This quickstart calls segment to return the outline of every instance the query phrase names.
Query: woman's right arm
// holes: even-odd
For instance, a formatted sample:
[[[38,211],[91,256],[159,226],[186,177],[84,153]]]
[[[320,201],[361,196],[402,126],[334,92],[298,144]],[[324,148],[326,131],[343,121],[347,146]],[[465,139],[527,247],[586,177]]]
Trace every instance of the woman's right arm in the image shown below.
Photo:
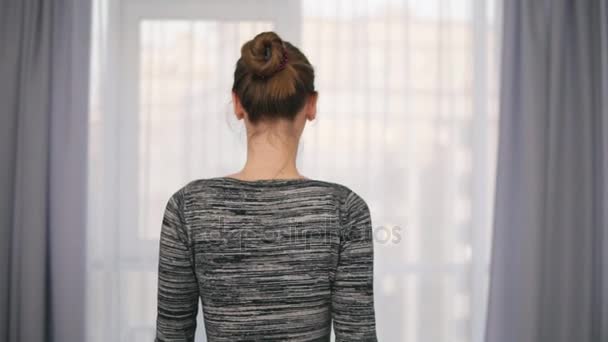
[[[353,342],[358,341],[377,342],[374,302],[373,279],[373,258],[374,254],[373,235],[370,212],[366,202],[354,192],[350,192],[345,202],[344,218],[340,241],[339,259],[332,288],[332,318],[336,342]]]

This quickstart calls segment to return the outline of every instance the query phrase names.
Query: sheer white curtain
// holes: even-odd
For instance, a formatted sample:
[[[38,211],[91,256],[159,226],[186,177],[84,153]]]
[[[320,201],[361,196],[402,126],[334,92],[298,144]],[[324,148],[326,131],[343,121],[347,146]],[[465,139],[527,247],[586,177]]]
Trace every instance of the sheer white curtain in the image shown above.
[[[484,323],[496,140],[497,60],[499,17],[497,0],[259,0],[176,0],[95,0],[90,133],[90,200],[88,234],[88,341],[151,341],[154,335],[158,241],[163,206],[174,190],[193,179],[224,175],[237,171],[244,164],[246,143],[242,124],[233,118],[229,96],[234,67],[241,44],[263,30],[274,30],[302,49],[317,69],[317,86],[320,93],[318,119],[305,130],[298,158],[303,175],[343,183],[360,192],[370,205],[374,227],[378,228],[375,270],[377,320],[380,341],[419,341],[480,342]],[[381,227],[390,227],[395,234],[385,243]],[[197,341],[205,341],[201,312]]]

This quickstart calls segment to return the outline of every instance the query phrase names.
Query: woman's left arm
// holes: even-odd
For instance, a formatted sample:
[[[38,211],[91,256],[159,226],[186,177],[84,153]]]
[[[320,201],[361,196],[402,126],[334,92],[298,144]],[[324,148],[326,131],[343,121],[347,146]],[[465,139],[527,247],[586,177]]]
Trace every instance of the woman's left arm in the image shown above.
[[[168,341],[194,341],[199,297],[198,284],[194,268],[194,261],[193,252],[183,214],[184,193],[182,188],[171,196],[166,205],[163,217],[159,247],[157,313],[155,342]]]

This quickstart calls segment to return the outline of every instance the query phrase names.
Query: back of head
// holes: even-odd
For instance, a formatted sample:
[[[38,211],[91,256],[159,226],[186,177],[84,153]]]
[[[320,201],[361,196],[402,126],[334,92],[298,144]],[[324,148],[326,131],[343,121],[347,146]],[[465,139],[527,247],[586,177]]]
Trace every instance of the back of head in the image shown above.
[[[316,94],[314,83],[314,69],[304,54],[297,48],[288,42],[283,40],[274,32],[262,32],[243,45],[241,49],[241,56],[236,64],[232,91],[237,95],[248,116],[250,122],[254,124],[260,121],[283,119],[293,120],[298,112],[303,108],[309,95]]]

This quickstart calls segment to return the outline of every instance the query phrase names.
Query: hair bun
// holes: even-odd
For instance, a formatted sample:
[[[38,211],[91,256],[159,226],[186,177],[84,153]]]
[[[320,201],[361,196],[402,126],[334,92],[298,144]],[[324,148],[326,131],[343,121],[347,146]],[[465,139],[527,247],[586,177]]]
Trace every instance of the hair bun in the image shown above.
[[[257,35],[251,40],[243,45],[241,49],[241,58],[247,68],[254,74],[260,77],[270,77],[285,67],[287,56],[287,52],[283,40],[274,32],[262,32]]]

